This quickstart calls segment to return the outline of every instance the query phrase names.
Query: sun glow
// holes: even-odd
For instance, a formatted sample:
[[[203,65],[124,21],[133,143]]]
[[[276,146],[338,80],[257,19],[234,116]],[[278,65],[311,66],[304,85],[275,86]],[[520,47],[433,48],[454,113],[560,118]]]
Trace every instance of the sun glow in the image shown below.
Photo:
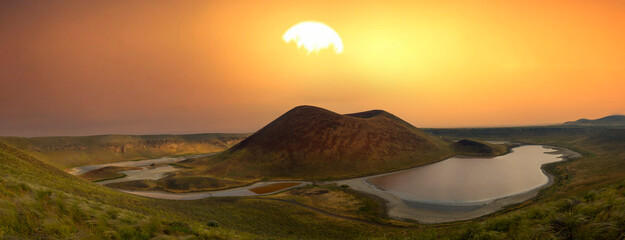
[[[297,43],[298,48],[304,47],[309,53],[314,52],[318,52],[323,49],[330,48],[331,45],[335,53],[338,54],[342,53],[343,49],[342,41],[339,35],[330,27],[320,22],[306,21],[297,24],[288,29],[286,33],[283,36],[283,40],[287,43],[293,41]]]

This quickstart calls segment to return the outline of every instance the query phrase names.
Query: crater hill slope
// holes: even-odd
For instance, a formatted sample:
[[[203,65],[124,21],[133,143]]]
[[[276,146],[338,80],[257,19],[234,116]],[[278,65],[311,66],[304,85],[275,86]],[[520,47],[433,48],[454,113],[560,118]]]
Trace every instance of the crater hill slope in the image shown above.
[[[241,179],[257,179],[261,178],[286,179],[323,179],[342,178],[384,172],[430,163],[454,155],[448,142],[426,133],[397,117],[383,110],[377,110],[343,115],[321,108],[310,106],[299,106],[287,112],[250,136],[223,153],[213,156],[186,161],[182,163],[193,168],[178,173],[176,177],[205,175]]]

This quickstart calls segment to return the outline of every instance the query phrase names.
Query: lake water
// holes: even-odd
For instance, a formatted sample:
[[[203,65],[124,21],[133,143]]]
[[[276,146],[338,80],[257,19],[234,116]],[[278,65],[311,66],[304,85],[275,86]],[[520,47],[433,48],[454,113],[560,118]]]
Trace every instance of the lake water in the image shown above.
[[[561,160],[561,154],[553,154],[553,149],[535,145],[529,145],[513,148],[511,153],[501,156],[489,158],[477,157],[453,157],[443,161],[420,167],[367,179],[366,181],[381,190],[389,192],[398,196],[404,200],[412,202],[431,204],[467,206],[481,204],[503,197],[526,192],[542,186],[548,183],[549,179],[541,169],[541,165]]]

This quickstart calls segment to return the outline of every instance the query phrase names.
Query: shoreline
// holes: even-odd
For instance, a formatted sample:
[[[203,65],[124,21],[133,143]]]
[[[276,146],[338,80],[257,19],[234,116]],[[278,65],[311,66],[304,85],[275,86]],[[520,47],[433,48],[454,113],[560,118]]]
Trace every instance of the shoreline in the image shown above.
[[[212,197],[239,197],[260,196],[269,195],[307,185],[311,184],[311,182],[297,181],[269,181],[265,182],[258,182],[244,186],[222,190],[182,193],[174,193],[163,191],[153,191],[131,190],[116,188],[111,188],[118,191],[138,196],[160,199],[173,200],[195,200]],[[276,190],[271,192],[260,194],[255,193],[250,190],[251,189],[277,183],[292,183],[298,183],[300,184]]]
[[[432,224],[459,221],[468,220],[494,213],[503,209],[509,205],[524,202],[533,198],[537,197],[541,190],[554,184],[554,177],[544,170],[544,164],[540,167],[542,172],[546,175],[548,179],[547,183],[527,191],[490,200],[486,200],[482,203],[474,204],[459,204],[455,205],[447,204],[436,204],[405,200],[394,194],[380,189],[366,181],[370,178],[391,174],[408,170],[409,169],[366,177],[343,180],[333,182],[340,185],[343,184],[350,186],[352,189],[379,197],[386,201],[387,213],[389,217],[402,220],[408,219],[418,221],[425,224]],[[553,163],[560,163],[572,159],[581,157],[582,155],[567,148],[545,145],[541,146],[555,150],[546,154],[561,154],[561,160]]]

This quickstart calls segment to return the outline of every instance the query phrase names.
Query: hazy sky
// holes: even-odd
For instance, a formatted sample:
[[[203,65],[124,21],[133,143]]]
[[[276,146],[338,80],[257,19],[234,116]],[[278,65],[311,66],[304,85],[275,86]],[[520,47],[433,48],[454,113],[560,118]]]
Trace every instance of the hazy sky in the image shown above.
[[[135,134],[158,133],[253,132],[293,107],[304,104],[318,106],[341,113],[384,109],[419,127],[501,126],[555,123],[582,118],[595,118],[625,112],[625,3],[618,0],[514,1],[411,1],[386,3],[354,1],[48,1],[0,0],[0,135],[34,136],[121,133]],[[343,38],[344,52],[338,56],[330,51],[309,55],[292,44],[285,44],[280,38],[290,26],[305,20],[321,21],[332,27]]]

